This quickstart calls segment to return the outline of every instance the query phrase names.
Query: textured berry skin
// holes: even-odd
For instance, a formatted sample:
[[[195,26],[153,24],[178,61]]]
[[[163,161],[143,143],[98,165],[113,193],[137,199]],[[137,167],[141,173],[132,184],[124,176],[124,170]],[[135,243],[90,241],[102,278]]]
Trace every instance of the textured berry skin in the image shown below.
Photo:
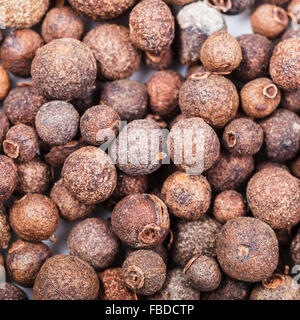
[[[13,161],[13,160],[4,155],[0,155],[0,178],[1,182],[0,189],[0,201],[4,201],[8,200],[14,191],[17,183],[17,170],[16,166]]]

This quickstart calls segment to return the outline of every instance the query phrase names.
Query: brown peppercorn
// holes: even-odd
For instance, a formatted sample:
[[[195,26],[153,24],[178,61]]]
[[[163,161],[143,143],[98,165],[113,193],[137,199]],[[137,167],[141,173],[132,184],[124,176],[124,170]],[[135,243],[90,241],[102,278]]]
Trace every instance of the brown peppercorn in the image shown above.
[[[208,71],[215,72],[221,74],[228,74],[238,67],[242,59],[242,51],[238,41],[225,30],[221,30],[214,33],[204,42],[201,48],[200,55],[200,59],[203,65]]]
[[[35,85],[39,92],[48,98],[62,100],[70,100],[78,97],[85,93],[88,88],[94,85],[95,79],[96,79],[97,69],[96,61],[91,50],[83,43],[75,39],[67,38],[54,40],[37,50],[36,55],[33,61],[31,69],[31,74]]]
[[[101,298],[104,300],[138,300],[136,293],[128,289],[125,284],[122,277],[122,268],[110,268],[98,274],[100,280],[102,292],[101,293]]]
[[[291,166],[291,170],[294,175],[298,178],[300,178],[300,156],[297,157],[292,160]]]
[[[71,103],[77,110],[81,115],[89,108],[96,105],[99,101],[99,89],[97,84],[96,84],[86,90],[81,96],[72,100],[71,99]]]
[[[199,255],[201,256],[196,256],[191,259],[184,268],[184,272],[186,277],[191,285],[196,289],[202,292],[212,291],[216,289],[220,284],[222,276],[219,266],[215,259],[204,255]]]
[[[146,86],[133,80],[126,79],[114,81],[105,85],[101,93],[100,103],[108,105],[115,109],[121,117],[121,120],[132,121],[132,120],[141,119],[145,116],[147,109],[148,100],[148,96]]]
[[[207,178],[212,188],[216,192],[221,192],[227,190],[233,189],[233,190],[237,189],[245,182],[246,182],[251,175],[254,169],[254,161],[252,156],[237,157],[230,154],[221,153],[219,158],[214,167],[213,167],[208,171]]]
[[[20,161],[29,161],[33,159],[36,155],[38,150],[38,137],[36,131],[32,127],[22,124],[17,124],[9,129],[6,135],[6,137],[3,143],[3,148],[5,153],[11,158],[16,159]]]
[[[169,70],[155,72],[150,78],[147,83],[147,88],[150,99],[150,107],[153,112],[159,115],[164,116],[170,115],[178,106],[178,100],[179,90],[183,82],[183,77],[175,71]]]
[[[165,281],[166,277],[166,266],[163,260],[156,252],[149,250],[139,250],[135,251],[127,257],[122,266],[122,276],[125,283],[128,288],[141,295],[151,295],[155,293],[161,289]]]
[[[197,65],[192,65],[187,68],[186,77],[186,79],[190,78],[193,74],[202,74],[206,72],[207,72],[207,71],[202,64],[195,64]]]
[[[180,108],[183,114],[188,117],[202,117],[206,122],[214,127],[221,128],[234,118],[237,112],[239,104],[239,96],[235,85],[228,79],[220,75],[216,75],[208,73],[202,74],[195,74],[185,81],[179,92],[179,102]]]
[[[245,84],[240,93],[241,99],[241,104],[244,111],[248,116],[256,118],[264,118],[275,110],[278,106],[281,100],[281,93],[277,86],[268,78],[257,78],[257,79],[250,81],[246,84]]]
[[[291,234],[290,229],[276,229],[275,231],[274,229],[277,238],[278,240],[279,246],[283,248],[287,248],[290,244],[291,240]],[[279,265],[280,265],[281,261],[279,261]],[[277,271],[278,269],[280,266],[278,266]]]
[[[293,23],[283,34],[280,39],[280,41],[282,41],[292,38],[299,38],[300,36],[300,28],[297,27],[298,23],[296,26],[293,26]]]
[[[151,250],[157,253],[162,258],[166,265],[168,261],[168,251],[166,247],[162,244],[160,244],[152,248],[145,248],[142,250]],[[126,258],[132,253],[137,250],[139,250],[128,246],[126,249],[125,255],[125,259]]]
[[[223,13],[227,14],[231,14],[233,15],[238,14],[244,11],[252,6],[255,2],[255,0],[231,0],[227,1],[217,0],[209,0],[209,4],[210,3]]]
[[[203,293],[202,300],[247,300],[249,296],[250,292],[250,288],[251,288],[249,283],[236,280],[224,275],[220,285],[215,291]]]
[[[113,233],[110,224],[106,221],[100,218],[88,218],[76,225],[71,231],[68,237],[67,243],[70,254],[74,255],[87,262],[93,267],[98,270],[106,269],[111,266],[119,252],[119,241]]]
[[[129,195],[117,203],[112,213],[111,222],[113,230],[120,240],[135,248],[141,248],[154,247],[163,242],[169,231],[170,223],[168,211],[166,205],[156,196],[149,194],[136,194],[134,195]]]
[[[217,220],[223,224],[232,219],[242,216],[246,216],[246,211],[245,202],[242,195],[234,190],[227,190],[222,192],[217,195],[214,201],[213,210],[213,214]]]
[[[12,244],[9,249],[6,261],[6,266],[9,274],[12,279],[18,284],[24,287],[32,287],[34,283],[36,277],[41,267],[47,258],[49,258],[51,254],[49,247],[43,243],[33,243],[21,240],[18,240]]]
[[[116,186],[117,180],[117,175],[115,167],[112,162],[110,157],[105,152],[98,148],[89,146],[91,147],[84,147],[73,152],[65,161],[62,171],[62,176],[64,185],[76,199],[88,205],[99,203],[104,201],[110,197]]]
[[[300,263],[300,229],[298,229],[297,233],[293,239],[292,240],[290,244],[290,254],[293,261],[295,265],[299,265]]]
[[[283,169],[279,168],[267,168],[256,173],[250,180],[247,187],[247,198],[248,204],[253,214],[256,218],[260,219],[269,224],[275,229],[289,228],[297,224],[300,220],[300,187],[299,180]]]
[[[5,282],[3,283],[1,283],[0,290],[0,301],[5,300],[15,300],[13,301],[20,300],[28,300],[28,298],[25,292],[18,287],[11,283]]]
[[[69,2],[74,9],[81,15],[83,15],[93,20],[98,21],[104,19],[113,19],[121,15],[127,11],[130,7],[134,5],[135,0],[104,0],[100,1],[90,0],[69,0]]]
[[[216,251],[216,240],[221,228],[221,224],[216,220],[206,215],[195,221],[190,221],[180,220],[176,223],[174,231],[174,240],[172,244],[171,255],[174,262],[179,266],[184,267],[188,262],[192,258],[196,255],[207,255],[212,257],[216,256],[215,249]]]
[[[11,230],[6,213],[6,209],[3,203],[1,201],[0,206],[0,248],[3,249],[7,249],[10,241],[11,239]],[[0,280],[2,279],[0,276]]]
[[[49,11],[45,17],[42,26],[41,33],[42,31],[42,36],[45,42],[48,43],[55,39],[68,38],[72,38],[80,40],[84,30],[84,25],[83,21],[71,8],[67,7],[60,7],[58,8],[54,8]]]
[[[13,230],[23,239],[29,241],[40,241],[49,239],[57,229],[59,216],[57,208],[54,202],[46,196],[38,194],[27,194],[19,200],[16,200],[10,210],[10,223]]]
[[[1,180],[0,189],[0,201],[2,202],[7,200],[10,198],[14,191],[17,183],[17,169],[12,159],[9,158],[3,155],[0,155],[0,182]]]
[[[265,279],[271,276],[275,270],[278,264],[279,251],[277,238],[272,228],[265,223],[257,219],[250,217],[240,217],[228,221],[222,228],[219,234],[217,242],[217,249],[216,249],[218,261],[223,271],[229,276],[238,280],[250,282],[257,282]]]
[[[7,131],[9,130],[10,124],[8,119],[4,112],[0,112],[0,145],[2,148],[2,144],[5,138]]]
[[[166,49],[172,44],[175,36],[175,23],[174,18],[170,9],[166,3],[161,0],[142,0],[133,8],[130,14],[129,19],[130,35],[131,39],[138,48],[142,50],[157,54]]]
[[[300,145],[300,120],[299,116],[295,113],[291,111],[284,109],[278,109],[277,111],[261,122],[261,126],[264,132],[264,140],[266,148],[268,159],[276,161],[281,162],[292,159],[297,153],[299,149]]]
[[[169,126],[170,130],[174,127],[172,126],[176,126],[174,125],[176,124],[180,121],[184,119],[186,119],[186,117],[181,113],[180,113],[169,122]]]
[[[277,6],[269,4],[262,4],[252,13],[251,18],[251,25],[254,33],[258,33],[263,35],[271,39],[275,38],[286,29],[289,23],[288,17],[285,11],[281,8]]]
[[[250,300],[295,300],[300,301],[300,295],[298,286],[294,284],[294,279],[287,275],[275,274],[261,283],[255,285],[255,286],[252,290],[250,297]]]
[[[94,106],[86,110],[80,120],[80,130],[82,138],[89,144],[99,146],[105,143],[108,143],[115,139],[118,134],[121,119],[119,115],[112,107],[103,104],[101,105]]]
[[[292,91],[283,91],[282,94],[281,106],[291,111],[298,112],[300,111],[300,89]]]
[[[4,69],[2,65],[0,65],[0,100],[3,100],[7,95],[9,91],[10,87],[10,79],[9,75],[5,69]]]
[[[168,270],[166,279],[163,286],[161,290],[155,294],[147,298],[151,300],[179,300],[183,301],[188,300],[200,300],[200,292],[189,285],[189,284],[182,270],[178,268],[173,268],[175,269]]]
[[[54,184],[51,190],[50,197],[58,207],[60,215],[62,218],[68,221],[73,221],[81,219],[86,217],[90,215],[93,210],[95,209],[95,205],[86,205],[77,200],[64,186],[62,178]]]
[[[300,88],[300,38],[290,38],[279,43],[274,49],[273,54],[270,61],[270,74],[274,83],[275,83],[282,88],[287,91],[296,90]]]
[[[33,287],[33,296],[34,300],[97,300],[99,289],[99,281],[96,273],[94,270],[89,264],[74,256],[66,255],[56,255],[46,260],[38,274]]]
[[[98,73],[98,77],[110,80],[124,79],[129,77],[136,72],[139,67],[141,59],[141,54],[135,47],[130,38],[128,28],[121,25],[105,23],[107,24],[98,24],[94,29],[90,30],[84,38],[83,42],[91,49],[97,61]]]
[[[147,52],[145,52],[144,57],[147,67],[158,71],[170,68],[173,64],[175,59],[175,53],[172,47],[172,46],[169,47],[162,51],[158,54],[154,54]]]
[[[263,131],[259,124],[258,124],[252,120],[245,118],[238,118],[229,123],[225,128],[223,135],[223,142],[225,146],[233,155],[240,156],[254,155],[259,151],[263,143]]]
[[[256,171],[258,171],[262,170],[266,168],[281,168],[287,170],[289,172],[290,172],[287,166],[283,163],[276,162],[270,161],[262,161],[264,162],[259,162],[256,166]]]
[[[4,27],[9,28],[19,28],[17,29],[23,28],[30,27],[40,22],[43,16],[48,9],[49,5],[49,0],[22,0],[21,2],[13,0],[1,0],[0,3],[1,6],[4,6],[5,10],[5,18],[2,23],[4,23]]]
[[[237,78],[243,81],[249,81],[257,78],[266,76],[268,73],[269,63],[272,53],[274,45],[271,40],[260,34],[245,34],[236,38],[241,48],[242,52],[242,60],[239,66],[233,71],[233,75]]]
[[[298,0],[293,0],[288,4],[287,11],[288,15],[291,17],[292,21],[292,23],[297,24],[295,25],[299,24],[300,20],[300,1]],[[288,2],[287,0],[286,2]]]
[[[168,207],[170,213],[174,214],[176,217],[191,220],[197,220],[206,213],[209,208],[211,200],[211,188],[206,178],[201,175],[189,175],[183,172],[177,171],[168,177],[163,184],[161,192],[162,197]]]

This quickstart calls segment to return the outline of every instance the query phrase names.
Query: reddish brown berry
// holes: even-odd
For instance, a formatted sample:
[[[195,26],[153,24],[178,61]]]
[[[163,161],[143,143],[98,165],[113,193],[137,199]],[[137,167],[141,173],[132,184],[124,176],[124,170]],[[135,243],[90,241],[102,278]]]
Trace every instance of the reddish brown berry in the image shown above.
[[[170,68],[174,62],[175,58],[175,55],[174,50],[171,45],[170,47],[164,50],[158,54],[154,54],[147,52],[146,51],[144,57],[146,65],[150,68],[158,71]]]
[[[3,155],[0,155],[0,179],[1,183],[0,188],[0,201],[2,202],[8,200],[14,191],[17,183],[17,169],[12,159],[9,158]]]
[[[290,244],[290,254],[293,261],[297,266],[300,262],[300,233],[299,228],[295,236],[292,240]]]
[[[3,100],[7,95],[9,91],[10,87],[10,79],[9,75],[5,69],[4,69],[2,65],[0,65],[0,100]]]
[[[0,289],[0,300],[15,300],[13,301],[22,300],[28,300],[28,298],[25,292],[18,287],[11,283],[5,282],[1,284]]]
[[[0,248],[3,249],[7,249],[10,241],[11,239],[11,230],[6,213],[6,209],[2,202],[1,204],[0,202]],[[0,279],[2,279],[1,275],[1,271],[0,274]]]
[[[2,144],[5,138],[6,134],[9,129],[10,125],[9,121],[6,115],[2,112],[0,112],[0,144],[2,147]]]
[[[300,89],[292,91],[283,91],[282,94],[282,98],[281,103],[282,107],[283,107],[290,110],[290,111],[299,112],[300,110]]]
[[[291,169],[293,174],[298,178],[300,178],[300,156],[299,156],[294,159],[293,160],[291,164]]]

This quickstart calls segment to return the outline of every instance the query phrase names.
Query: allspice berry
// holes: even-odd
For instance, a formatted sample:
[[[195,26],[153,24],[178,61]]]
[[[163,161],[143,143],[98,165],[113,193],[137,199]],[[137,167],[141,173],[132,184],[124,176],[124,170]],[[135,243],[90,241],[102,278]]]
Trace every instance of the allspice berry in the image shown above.
[[[15,201],[10,210],[10,223],[13,230],[23,239],[29,241],[40,241],[49,239],[55,232],[58,226],[59,213],[55,204],[51,199],[46,196],[39,194],[27,194],[20,199]]]
[[[169,212],[173,214],[177,217],[189,220],[197,220],[206,213],[210,205],[211,197],[211,188],[206,178],[201,175],[189,175],[183,172],[177,171],[168,177],[163,184],[161,192],[162,197],[169,210]]]
[[[223,13],[227,14],[231,14],[233,15],[238,14],[244,11],[252,6],[255,2],[255,0],[232,0],[223,2],[222,0],[209,0],[209,4],[210,3],[215,6],[219,10]]]
[[[99,218],[88,218],[77,224],[71,231],[67,239],[69,253],[78,257],[87,262],[93,267],[98,270],[106,269],[111,266],[119,252],[119,241],[113,233],[109,222]]]
[[[100,280],[101,286],[101,299],[106,300],[138,300],[136,293],[128,289],[122,277],[122,268],[110,268],[98,274]]]
[[[108,143],[115,139],[118,134],[121,119],[118,113],[111,107],[103,104],[101,105],[94,106],[86,110],[80,120],[80,130],[82,138],[89,144],[99,146],[105,143]]]
[[[203,65],[199,63],[199,64],[190,65],[187,69],[186,75],[186,79],[190,78],[193,74],[202,74],[206,72],[207,72],[207,71]]]
[[[268,158],[271,160],[281,162],[292,159],[297,153],[299,149],[300,145],[300,117],[295,113],[291,111],[284,109],[279,109],[267,118],[263,120],[260,124],[264,132],[264,141],[267,153]]]
[[[100,95],[99,89],[97,81],[94,85],[89,88],[79,97],[71,100],[71,103],[76,109],[79,113],[81,115],[89,108],[95,105],[99,102],[99,93]]]
[[[217,195],[214,201],[213,208],[213,214],[217,220],[223,224],[232,219],[242,216],[246,216],[246,206],[242,194],[241,194],[234,190],[227,190],[222,192]]]
[[[266,168],[256,173],[250,180],[247,187],[247,201],[252,213],[256,218],[260,219],[269,224],[275,229],[287,229],[297,224],[300,220],[300,187],[299,180],[293,176],[286,170],[279,168]]]
[[[13,161],[13,160],[4,155],[0,155],[0,179],[1,183],[0,188],[0,201],[2,202],[8,200],[11,196],[14,191],[17,184],[17,170],[16,166]]]
[[[97,300],[99,289],[99,281],[96,273],[94,270],[89,264],[74,256],[66,255],[56,255],[46,260],[36,278],[33,289],[33,296],[34,300]]]
[[[36,129],[39,136],[44,142],[50,145],[60,145],[65,144],[71,141],[76,135],[78,130],[79,124],[79,114],[72,104],[64,101],[52,101],[45,104],[41,107],[37,113],[35,121]]]
[[[275,38],[286,29],[289,23],[288,15],[286,14],[285,10],[280,7],[270,4],[262,4],[252,13],[251,18],[251,22],[252,28],[254,33],[258,33],[263,35],[271,39]]]
[[[131,41],[128,28],[121,25],[104,23],[106,24],[99,24],[87,33],[83,40],[83,41],[92,51],[97,61],[98,73],[98,77],[107,79],[108,80],[115,80],[128,78],[136,72],[139,67],[141,59],[141,54]]]
[[[159,71],[153,74],[149,79],[147,83],[147,88],[150,100],[150,108],[154,113],[162,116],[166,116],[171,114],[178,106],[178,100],[179,90],[183,82],[183,77],[175,71],[169,70]]]
[[[0,249],[7,249],[10,241],[11,239],[11,229],[8,221],[8,217],[6,214],[6,209],[3,203],[1,201],[0,206]]]
[[[180,108],[183,114],[188,117],[201,117],[209,124],[214,127],[221,128],[234,118],[237,112],[239,104],[239,96],[235,85],[228,79],[220,75],[211,74],[207,72],[202,74],[193,74],[189,79],[185,81],[180,90],[179,95],[179,102]]]
[[[297,24],[299,23],[300,5],[299,0],[294,0],[290,1],[285,1],[290,3],[288,4],[287,9],[288,14],[291,18],[292,19],[292,23]]]
[[[294,158],[292,162],[290,168],[291,166],[291,170],[294,175],[298,178],[300,178],[300,156],[299,156],[295,158]]]
[[[118,80],[112,82],[105,85],[101,93],[100,104],[104,104],[110,106],[117,111],[121,119],[121,120],[130,121],[144,118],[147,110],[148,100],[148,95],[147,90],[145,85],[136,81],[128,79]]]
[[[36,131],[32,127],[22,124],[17,124],[9,129],[3,142],[3,149],[6,154],[11,158],[16,159],[20,161],[29,161],[33,159],[36,155],[38,150],[38,137]]]
[[[99,203],[104,201],[110,197],[116,186],[117,179],[117,175],[115,167],[113,164],[111,159],[105,152],[98,148],[89,146],[81,148],[73,152],[65,161],[62,171],[62,176],[64,185],[71,193],[75,197],[80,201],[88,205]]]
[[[0,65],[0,100],[3,100],[7,95],[9,91],[10,87],[10,79],[9,75],[5,69],[4,69],[2,65]]]
[[[270,74],[275,84],[287,91],[296,90],[300,88],[300,50],[300,38],[290,38],[279,43],[274,49],[273,54],[270,61]]]
[[[218,264],[214,258],[203,255],[199,255],[192,258],[187,264],[184,269],[185,275],[192,287],[202,292],[212,291],[216,289],[220,284],[222,277],[222,275]]]
[[[137,250],[128,256],[124,262],[122,266],[122,276],[125,283],[128,288],[141,295],[151,295],[155,293],[161,289],[165,281],[166,277],[166,266],[163,260],[156,252],[149,250]]]
[[[234,155],[239,156],[255,155],[260,149],[263,143],[263,137],[264,139],[263,130],[258,124],[252,120],[245,118],[238,118],[229,123],[225,128],[223,134],[223,142],[228,151]]]
[[[208,71],[215,72],[221,74],[228,74],[238,67],[242,59],[242,51],[238,41],[225,30],[221,30],[214,33],[204,42],[201,48],[200,55],[200,59],[203,65]]]
[[[143,248],[143,250],[151,250],[157,253],[162,258],[166,265],[168,261],[168,249],[163,245],[165,244],[160,244],[152,248]],[[130,254],[138,249],[133,248],[128,246],[126,249],[125,256],[126,259]]]
[[[67,7],[57,7],[50,10],[45,17],[43,21],[41,30],[44,41],[48,43],[55,39],[68,38],[72,38],[80,40],[84,30],[84,25],[83,21],[71,8]]]
[[[241,99],[241,104],[244,111],[248,116],[256,118],[263,118],[267,116],[273,112],[278,106],[281,100],[281,93],[279,89],[270,79],[266,78],[257,78],[257,79],[250,81],[246,84],[245,84],[240,93]]]
[[[22,30],[17,30],[9,34],[4,40],[1,46],[0,51],[0,55],[3,67],[15,75],[22,77],[26,77],[30,76],[30,72],[32,61],[35,56],[36,52],[39,48],[43,46],[43,41],[39,34],[33,30],[27,29]]]
[[[229,276],[238,280],[250,282],[256,282],[261,281],[271,276],[277,267],[279,253],[278,242],[275,233],[270,226],[260,220],[250,217],[240,217],[238,218],[229,220],[222,228],[218,236],[217,245],[216,249],[218,261],[223,271]]]
[[[4,112],[0,112],[0,145],[2,148],[2,144],[5,138],[7,131],[9,130],[10,124],[8,119]]]
[[[173,64],[175,60],[175,54],[174,50],[172,46],[169,47],[157,54],[153,54],[148,52],[145,52],[144,57],[145,63],[150,69],[157,70],[157,71],[166,69],[170,68]]]
[[[131,39],[138,48],[144,51],[152,52],[157,54],[171,46],[175,36],[175,22],[171,10],[165,2],[161,0],[142,0],[131,11],[129,19],[130,35]]]
[[[300,262],[300,233],[299,228],[295,236],[292,240],[290,244],[290,254],[293,261],[297,266]]]
[[[59,210],[60,216],[64,219],[68,221],[75,221],[89,216],[96,206],[92,205],[87,205],[81,202],[74,197],[65,187],[61,178],[54,185],[51,190],[50,197],[55,203]]]
[[[8,273],[13,280],[18,284],[24,287],[32,287],[34,283],[36,277],[41,267],[47,258],[50,258],[51,252],[48,246],[41,242],[34,243],[21,240],[18,240],[12,244],[9,249],[6,261],[6,266]]]
[[[300,111],[300,89],[292,91],[283,91],[282,94],[281,106],[291,111],[298,112]]]
[[[159,198],[151,194],[134,194],[126,197],[117,203],[112,213],[111,220],[112,227],[114,232],[118,237],[122,241],[134,248],[141,248],[154,247],[162,243],[165,239],[169,232],[170,222],[167,207]]]
[[[20,300],[28,300],[28,298],[25,292],[15,285],[11,283],[5,282],[0,284],[0,301],[4,300],[11,300],[15,301]]]
[[[35,85],[39,92],[48,98],[62,100],[70,100],[78,97],[94,84],[96,78],[97,70],[96,60],[88,46],[78,40],[69,38],[68,38],[54,40],[37,50],[36,55],[33,61],[31,69],[31,74]]]

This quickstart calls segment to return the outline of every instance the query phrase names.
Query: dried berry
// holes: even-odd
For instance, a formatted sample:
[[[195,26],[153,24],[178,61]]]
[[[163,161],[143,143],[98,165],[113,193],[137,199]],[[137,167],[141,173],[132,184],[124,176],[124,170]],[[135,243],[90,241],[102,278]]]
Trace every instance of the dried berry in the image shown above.
[[[15,300],[13,301],[22,300],[27,300],[28,298],[25,292],[18,287],[11,283],[5,282],[0,284],[0,301],[3,300]]]
[[[272,56],[270,62],[270,74],[275,84],[288,91],[300,89],[300,38],[290,38],[279,43],[275,48]]]
[[[31,127],[23,124],[17,124],[9,129],[6,135],[6,137],[3,143],[3,148],[5,153],[11,158],[16,159],[20,161],[29,161],[33,159],[36,155],[38,150],[38,137],[35,130]]]
[[[47,258],[49,258],[51,254],[49,247],[43,243],[33,243],[21,240],[18,240],[12,244],[9,249],[6,261],[6,265],[8,273],[13,280],[18,284],[24,287],[32,287],[34,283],[36,277],[41,267]]]
[[[259,151],[263,143],[263,131],[259,124],[249,119],[245,118],[238,118],[229,123],[225,128],[223,135],[223,142],[225,146],[233,155],[240,156],[254,155]]]
[[[179,122],[184,119],[186,119],[186,117],[181,113],[180,113],[169,122],[169,128],[172,129],[173,127],[174,126]]]
[[[208,171],[207,178],[213,190],[217,192],[221,192],[225,190],[237,189],[245,182],[246,182],[251,175],[254,169],[254,161],[252,156],[237,157],[230,154],[221,153],[219,158],[214,167],[213,167]]]
[[[299,116],[295,113],[291,111],[283,109],[278,109],[277,111],[261,122],[261,126],[264,132],[264,140],[266,148],[268,159],[280,162],[288,160],[293,158],[297,153],[299,149],[300,145],[300,120]]]
[[[67,38],[54,40],[37,50],[36,55],[33,61],[31,69],[31,73],[35,86],[41,94],[52,99],[65,100],[69,100],[78,97],[94,84],[96,78],[97,70],[96,61],[90,49],[85,44],[75,39]]]
[[[44,41],[48,43],[55,39],[68,38],[72,38],[80,40],[84,30],[84,25],[83,21],[71,8],[67,7],[60,7],[58,8],[54,8],[49,11],[45,17],[43,22],[41,31]]]
[[[142,0],[133,8],[130,14],[129,20],[130,32],[130,36],[135,45],[141,50],[151,52],[156,54],[170,47],[174,39],[175,33],[175,25],[174,18],[170,9],[162,0]]]
[[[144,248],[144,250],[151,250],[157,253],[162,258],[166,265],[168,261],[168,251],[166,247],[162,244],[160,244],[152,248]],[[125,255],[125,259],[126,258],[132,253],[137,250],[139,250],[128,246],[126,249]]]
[[[217,249],[216,249],[218,261],[223,271],[229,276],[238,280],[250,282],[257,282],[265,279],[272,275],[277,266],[279,253],[278,242],[274,231],[265,223],[257,219],[248,217],[240,217],[228,221],[222,228],[219,234],[217,242]]]
[[[292,24],[283,34],[280,39],[280,41],[282,41],[292,38],[299,38],[300,36],[300,27],[299,29],[296,24],[296,27]]]
[[[291,17],[293,23],[297,25],[298,23],[299,25],[300,13],[300,1],[298,0],[292,0],[289,4],[287,8],[288,15]],[[285,2],[290,2],[286,0]]]
[[[5,69],[4,69],[2,65],[0,65],[0,100],[3,100],[7,95],[9,91],[10,87],[10,79],[9,75]]]
[[[200,55],[200,59],[203,65],[208,71],[215,72],[221,74],[228,74],[238,67],[242,59],[242,51],[238,41],[225,30],[221,30],[214,33],[204,42],[201,48]]]
[[[23,30],[17,30],[8,35],[3,42],[0,49],[0,55],[2,63],[4,67],[15,75],[22,77],[26,77],[30,76],[30,71],[32,60],[34,59],[36,52],[39,48],[43,46],[43,41],[39,34],[35,31],[28,29]]]
[[[244,111],[248,116],[256,118],[264,118],[275,110],[278,106],[281,100],[281,92],[277,87],[270,79],[266,78],[258,78],[247,83],[242,89],[240,94],[242,107]]]
[[[143,248],[156,246],[164,241],[169,231],[170,224],[168,211],[166,205],[156,196],[149,194],[134,194],[126,197],[117,203],[112,213],[111,222],[113,230],[120,240],[135,248]]]
[[[141,59],[141,54],[135,47],[131,41],[128,28],[115,24],[98,24],[95,28],[88,32],[83,41],[92,51],[97,61],[98,72],[98,76],[109,80],[113,80],[129,78],[139,67]]]
[[[260,219],[269,224],[275,229],[289,228],[297,224],[300,220],[300,187],[299,180],[283,169],[279,168],[267,168],[256,173],[250,180],[247,187],[247,201],[252,213],[256,218]]]
[[[124,79],[115,81],[108,84],[104,87],[101,94],[100,103],[102,103],[110,106],[116,110],[120,116],[122,120],[130,121],[138,119],[142,119],[146,113],[148,101],[148,96],[146,87],[142,84],[130,79]]]
[[[226,30],[226,23],[221,13],[215,8],[209,5],[204,1],[198,1],[185,6],[177,13],[177,22],[179,27],[178,38],[177,40],[179,57],[182,64],[190,65],[200,60],[200,50],[205,40],[216,31]]]
[[[17,169],[12,159],[9,158],[3,155],[0,155],[0,179],[1,183],[0,188],[0,201],[2,202],[8,200],[14,191],[15,188],[17,183]]]
[[[187,68],[186,77],[186,79],[190,78],[193,74],[203,74],[207,71],[202,64],[195,64],[197,65],[192,65]]]
[[[251,22],[252,28],[254,33],[258,33],[263,35],[271,39],[275,38],[286,29],[289,23],[288,17],[285,11],[281,8],[274,5],[268,4],[263,4],[258,7],[251,15]]]
[[[262,170],[266,168],[281,168],[287,170],[289,173],[289,170],[287,166],[283,163],[276,162],[270,161],[265,161],[258,163],[256,166],[256,171],[258,171]]]
[[[99,281],[96,273],[92,267],[89,264],[74,256],[66,255],[56,255],[46,260],[38,274],[34,284],[33,295],[34,300],[97,300],[99,289]]]
[[[102,202],[109,198],[116,187],[117,177],[116,170],[109,156],[103,151],[95,147],[85,147],[73,152],[65,161],[62,171],[62,175],[64,186],[69,190],[72,195],[80,201],[86,204],[94,204]]]
[[[87,262],[96,269],[105,269],[112,265],[119,251],[119,244],[118,240],[112,231],[109,223],[101,218],[88,218],[76,225],[71,231],[67,241],[70,254],[74,255]]]
[[[215,6],[216,6],[217,9],[224,13],[229,14],[238,14],[244,11],[252,6],[255,2],[255,0],[231,0],[227,1],[217,0],[209,0],[209,4],[210,3]]]
[[[59,216],[57,208],[54,202],[46,196],[38,194],[26,194],[23,198],[16,200],[10,210],[10,223],[13,230],[23,239],[29,241],[40,241],[49,239],[57,229]]]
[[[138,300],[136,293],[128,289],[122,277],[122,268],[112,268],[104,271],[98,274],[100,280],[102,291],[101,298],[104,300]]]
[[[292,240],[290,244],[290,251],[291,257],[296,266],[300,264],[300,229],[298,229],[297,233],[293,239]]]
[[[10,125],[9,121],[5,113],[1,112],[0,113],[0,145],[2,148],[2,144],[5,138],[6,134],[9,129]]]
[[[89,108],[96,105],[99,101],[99,89],[97,85],[98,84],[96,84],[86,90],[81,96],[72,100],[71,99],[71,104],[74,106],[81,115]]]
[[[291,169],[293,174],[298,178],[300,178],[300,156],[299,156],[294,159],[293,160],[291,164]]]
[[[122,276],[125,283],[128,288],[132,290],[138,294],[145,295],[151,295],[155,293],[161,289],[165,281],[166,277],[166,266],[164,262],[160,256],[153,251],[149,250],[137,250],[128,256],[124,262],[122,266]]]
[[[80,130],[82,138],[89,144],[97,146],[110,142],[115,139],[118,133],[121,120],[119,114],[111,107],[103,104],[88,108],[83,115],[80,120]]]
[[[211,197],[211,188],[206,178],[201,175],[189,175],[183,172],[177,171],[168,177],[163,184],[161,194],[170,212],[177,217],[189,220],[197,220],[206,213],[210,205]]]
[[[176,223],[174,231],[174,240],[172,245],[171,256],[175,263],[183,268],[188,262],[188,261],[196,255],[201,255],[216,256],[215,249],[216,251],[216,240],[221,228],[221,224],[218,221],[206,215],[195,221],[190,221],[180,220]]]
[[[162,70],[170,68],[174,62],[175,58],[175,54],[173,49],[171,45],[170,47],[162,51],[158,54],[154,54],[147,52],[145,52],[145,57],[144,55],[146,65],[150,68],[156,70]]]
[[[10,241],[11,239],[11,230],[6,213],[6,209],[2,202],[1,204],[0,202],[0,248],[3,249],[7,249]],[[2,279],[0,276],[0,280]]]
[[[233,75],[237,78],[244,81],[249,81],[259,77],[265,77],[268,73],[269,63],[272,53],[274,45],[271,40],[260,34],[245,34],[236,38],[241,48],[242,52],[242,60],[239,66],[233,71]]]
[[[179,93],[179,102],[180,108],[183,114],[188,117],[202,117],[206,122],[214,127],[221,128],[234,118],[237,112],[239,104],[239,96],[236,88],[232,82],[226,78],[220,75],[216,75],[208,73],[202,74],[193,74],[182,86]]]
[[[283,91],[282,94],[282,98],[281,103],[282,107],[283,107],[290,110],[290,111],[299,112],[300,110],[300,89],[292,91]]]

